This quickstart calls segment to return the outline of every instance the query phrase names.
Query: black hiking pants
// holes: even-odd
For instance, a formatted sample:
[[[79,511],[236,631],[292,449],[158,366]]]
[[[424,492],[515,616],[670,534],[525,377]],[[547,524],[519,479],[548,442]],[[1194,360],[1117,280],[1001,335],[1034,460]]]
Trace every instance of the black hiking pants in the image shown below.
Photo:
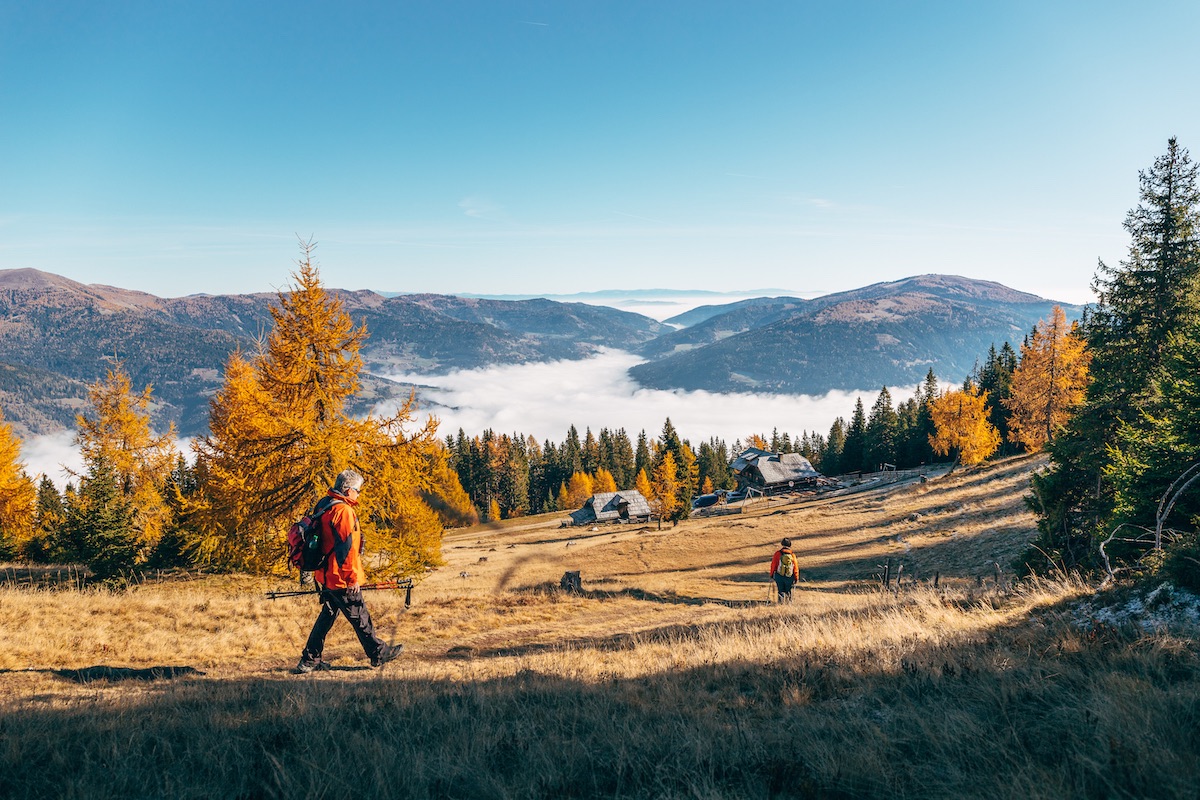
[[[792,599],[792,592],[795,581],[793,577],[776,573],[773,577],[776,583],[779,603],[788,602],[790,603]]]
[[[365,605],[361,589],[325,589],[320,592],[321,610],[312,628],[303,653],[303,659],[311,661],[321,660],[326,637],[340,613],[350,622],[359,641],[368,657],[373,660],[386,644],[376,635],[370,615]]]

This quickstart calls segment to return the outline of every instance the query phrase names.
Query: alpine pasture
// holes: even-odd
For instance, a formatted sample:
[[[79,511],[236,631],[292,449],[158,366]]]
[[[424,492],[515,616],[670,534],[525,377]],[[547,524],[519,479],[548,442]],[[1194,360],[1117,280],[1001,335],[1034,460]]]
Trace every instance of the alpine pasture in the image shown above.
[[[420,579],[408,610],[402,593],[372,592],[366,598],[382,636],[405,643],[405,656],[381,670],[370,669],[344,620],[336,625],[325,650],[335,669],[303,677],[290,674],[318,607],[310,596],[269,601],[263,592],[289,587],[284,580],[231,576],[172,576],[122,589],[29,588],[19,568],[7,567],[0,595],[0,760],[6,797],[654,797],[908,797],[935,798],[1190,797],[1200,777],[1200,671],[1196,617],[1186,599],[1154,597],[1162,615],[1114,614],[1113,608],[1140,608],[1128,589],[1103,591],[1070,577],[1017,583],[1010,568],[1036,529],[1022,496],[1045,459],[1028,455],[800,502],[759,502],[734,513],[662,525],[561,528],[562,513],[447,532],[440,567]],[[773,605],[766,566],[783,536],[791,537],[803,574],[792,605]],[[584,591],[567,594],[557,584],[565,570],[580,570]]]

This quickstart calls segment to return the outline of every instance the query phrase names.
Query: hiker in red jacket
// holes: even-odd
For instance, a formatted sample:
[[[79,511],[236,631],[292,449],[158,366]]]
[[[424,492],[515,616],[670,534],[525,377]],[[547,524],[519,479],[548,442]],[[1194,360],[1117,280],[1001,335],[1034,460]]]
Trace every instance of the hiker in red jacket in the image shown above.
[[[798,560],[791,549],[791,539],[783,538],[781,544],[781,548],[775,552],[771,564],[770,572],[777,586],[778,602],[792,602],[792,592],[795,582],[799,580]]]
[[[365,573],[361,559],[364,543],[355,510],[364,478],[356,472],[348,469],[339,474],[328,494],[334,503],[321,517],[321,553],[328,554],[323,565],[315,571],[313,577],[321,588],[319,595],[322,605],[298,664],[294,671],[299,674],[331,669],[330,664],[322,658],[325,638],[340,613],[350,622],[372,666],[379,667],[397,657],[403,649],[403,645],[389,645],[377,636],[360,587],[365,584]]]

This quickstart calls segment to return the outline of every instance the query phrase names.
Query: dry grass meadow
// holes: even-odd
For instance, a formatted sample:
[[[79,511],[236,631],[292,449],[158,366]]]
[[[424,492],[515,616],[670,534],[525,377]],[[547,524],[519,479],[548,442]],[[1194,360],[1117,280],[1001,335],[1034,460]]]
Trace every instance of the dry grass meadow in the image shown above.
[[[406,646],[405,656],[381,670],[370,669],[344,620],[335,626],[326,650],[336,669],[308,676],[290,674],[317,608],[311,598],[267,600],[262,593],[281,584],[256,578],[214,577],[167,580],[118,591],[0,587],[0,796],[92,798],[191,797],[346,797],[931,798],[1196,797],[1200,783],[1200,671],[1195,622],[1180,616],[1154,627],[1098,621],[1093,609],[1120,602],[1126,589],[1103,594],[1077,580],[1015,584],[1008,567],[1032,535],[1034,521],[1021,500],[1029,473],[1043,462],[1029,457],[802,502],[759,503],[739,513],[668,525],[560,529],[558,515],[452,532],[444,541],[445,566],[422,578],[406,611],[401,594],[367,594],[378,629]],[[767,563],[783,535],[794,541],[803,577],[790,606],[771,605]],[[585,591],[568,595],[556,587],[565,570],[580,570]],[[879,577],[887,564],[901,582],[884,591]]]

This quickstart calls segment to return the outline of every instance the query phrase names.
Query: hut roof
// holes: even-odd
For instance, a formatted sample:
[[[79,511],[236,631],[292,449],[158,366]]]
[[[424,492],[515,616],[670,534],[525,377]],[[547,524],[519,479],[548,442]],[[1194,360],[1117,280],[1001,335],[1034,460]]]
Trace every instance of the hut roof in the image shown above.
[[[617,492],[598,493],[587,500],[580,509],[570,514],[574,524],[581,524],[593,521],[614,521],[627,518],[646,517],[651,516],[651,509],[647,500],[639,491],[630,489]]]
[[[778,485],[790,482],[802,482],[821,477],[821,475],[804,456],[797,453],[776,453],[756,448],[747,448],[730,464],[735,473],[745,473],[752,468],[761,474],[764,485]]]

